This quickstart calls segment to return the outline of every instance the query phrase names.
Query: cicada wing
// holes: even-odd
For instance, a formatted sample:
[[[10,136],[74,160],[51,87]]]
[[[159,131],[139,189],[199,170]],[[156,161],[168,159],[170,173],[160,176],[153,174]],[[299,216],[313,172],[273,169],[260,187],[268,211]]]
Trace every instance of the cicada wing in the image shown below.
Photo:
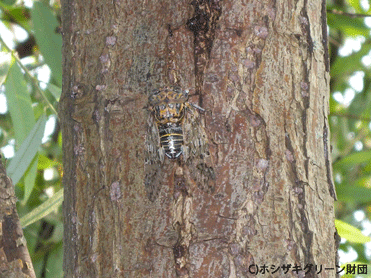
[[[153,202],[154,201],[158,198],[161,189],[162,183],[164,180],[164,175],[159,166],[155,164],[145,165],[145,179],[144,183],[147,194],[148,199]]]
[[[190,176],[200,189],[208,193],[213,193],[215,190],[215,175],[213,162],[209,150],[208,136],[204,128],[204,121],[197,109],[193,107],[189,107],[183,124],[184,142],[184,152],[183,152],[185,163],[188,167]]]
[[[156,123],[154,121],[153,116],[148,117],[145,145],[145,162],[144,166],[145,178],[144,183],[148,198],[153,202],[159,195],[164,178],[164,173],[162,168],[163,160],[163,150],[160,146],[159,135]]]

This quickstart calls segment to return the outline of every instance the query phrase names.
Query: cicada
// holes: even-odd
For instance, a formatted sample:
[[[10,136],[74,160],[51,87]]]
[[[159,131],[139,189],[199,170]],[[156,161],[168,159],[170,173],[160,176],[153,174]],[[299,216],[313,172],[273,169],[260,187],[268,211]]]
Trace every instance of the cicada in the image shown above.
[[[146,136],[145,184],[148,196],[151,201],[155,200],[159,193],[162,184],[169,173],[169,164],[176,160],[187,168],[191,180],[195,182],[200,188],[209,192],[213,191],[215,175],[208,148],[208,144],[207,135],[202,125],[202,119],[199,112],[205,111],[196,105],[192,104],[188,101],[189,93],[177,86],[169,86],[155,90],[149,95],[147,108],[149,112],[147,132]]]

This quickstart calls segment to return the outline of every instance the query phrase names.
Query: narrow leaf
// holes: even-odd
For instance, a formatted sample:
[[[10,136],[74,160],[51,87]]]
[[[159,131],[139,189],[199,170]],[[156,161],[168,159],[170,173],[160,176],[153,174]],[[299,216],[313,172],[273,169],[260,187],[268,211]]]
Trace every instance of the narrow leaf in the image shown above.
[[[28,200],[35,185],[36,176],[37,174],[38,156],[35,156],[28,169],[25,176],[24,181],[24,196],[22,201],[22,205],[25,205]]]
[[[64,277],[63,270],[63,245],[61,242],[57,247],[50,251],[48,255],[46,265],[46,269],[48,269],[49,270],[45,272],[45,278],[47,278]]]
[[[35,122],[30,95],[29,95],[24,77],[18,65],[13,60],[6,79],[5,84],[5,92],[7,100],[8,107],[12,120],[15,133],[15,138],[17,143],[20,144],[25,139],[29,132],[32,128],[34,126]]]
[[[351,242],[356,243],[362,243],[370,242],[371,238],[367,236],[363,235],[361,231],[355,227],[340,220],[335,219],[335,225],[337,229],[338,233],[341,237],[346,239]]]
[[[49,83],[47,84],[47,88],[57,101],[59,101],[59,100],[61,93],[61,88],[53,84]]]
[[[36,222],[49,214],[60,207],[63,201],[63,189],[61,189],[49,199],[39,206],[24,216],[20,219],[20,222],[23,228]]]
[[[7,172],[9,176],[12,180],[14,184],[17,184],[24,174],[25,173],[37,152],[41,142],[44,132],[46,122],[46,118],[43,114],[40,118],[31,131],[23,142],[21,146],[12,159],[7,168]]]
[[[6,79],[10,67],[11,61],[11,54],[9,53],[1,52],[0,55],[0,86],[3,84]]]
[[[355,184],[357,185],[349,186],[349,183],[345,185],[344,184],[338,185],[337,184],[338,199],[342,201],[349,202],[353,202],[364,203],[371,202],[371,189],[364,186],[360,186],[356,184],[360,182],[356,180]]]
[[[36,40],[42,54],[46,62],[50,68],[52,72],[53,77],[59,86],[61,87],[62,83],[62,40],[61,35],[56,32],[59,25],[55,15],[52,13],[51,9],[41,2],[35,1],[31,13],[34,29]]]
[[[334,166],[338,167],[339,166],[349,166],[363,163],[371,161],[371,151],[362,151],[358,152],[355,152],[341,159],[340,161],[336,162]]]
[[[364,20],[363,18],[351,18],[345,15],[335,14],[328,14],[327,18],[329,26],[333,28],[335,28],[344,32],[344,34],[350,37],[355,37],[359,35],[361,36],[365,36],[365,37],[369,35],[369,28],[365,25]]]

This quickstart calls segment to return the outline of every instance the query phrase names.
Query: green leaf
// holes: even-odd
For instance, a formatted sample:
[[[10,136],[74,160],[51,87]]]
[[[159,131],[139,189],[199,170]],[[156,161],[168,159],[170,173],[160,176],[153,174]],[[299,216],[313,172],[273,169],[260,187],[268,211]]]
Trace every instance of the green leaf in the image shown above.
[[[23,28],[29,33],[34,33],[31,29],[30,22],[30,12],[28,7],[16,5],[14,6],[8,6],[4,7],[4,5],[1,5],[2,9],[7,11],[2,14],[2,23],[4,23],[10,30],[13,27],[10,25],[15,23]]]
[[[5,86],[5,92],[7,99],[8,108],[11,116],[15,133],[15,138],[18,145],[25,139],[29,132],[32,128],[34,126],[35,122],[30,95],[27,90],[26,81],[25,83],[24,77],[19,67],[14,60],[13,60],[6,79]]]
[[[355,227],[340,220],[335,219],[335,225],[337,229],[339,235],[349,241],[355,243],[363,243],[370,242],[371,238],[362,234],[360,230]]]
[[[45,156],[46,155],[39,154],[38,164],[37,168],[38,170],[42,170],[53,167],[59,164],[57,161],[54,161]]]
[[[34,126],[30,133],[24,141],[21,146],[12,159],[7,168],[7,172],[9,176],[12,180],[15,185],[21,178],[28,168],[35,156],[41,143],[42,138],[44,133],[44,130],[46,122],[46,117],[43,115]]]
[[[349,166],[357,164],[359,164],[371,161],[371,150],[367,151],[363,151],[351,153],[352,154],[348,155],[337,162],[335,163],[334,167],[345,166]]]
[[[51,217],[47,217],[45,220],[49,223],[51,223],[54,227],[53,233],[51,237],[49,239],[48,237],[48,242],[54,243],[58,243],[63,242],[64,232],[63,233],[64,227],[63,221],[61,221],[61,215],[59,214],[54,214],[54,217],[59,219],[56,221],[49,222]]]
[[[367,41],[366,42],[362,44],[362,48],[357,52],[351,54],[351,55],[344,57],[338,56],[335,62],[332,64],[331,69],[331,77],[339,79],[343,82],[347,82],[347,78],[351,75],[356,71],[362,70],[365,69],[361,61],[362,57],[366,56],[369,52],[369,50],[371,46],[371,42]]]
[[[52,71],[52,75],[56,82],[61,88],[62,82],[62,39],[60,34],[56,33],[59,24],[55,16],[49,8],[41,2],[35,1],[33,7],[31,11],[31,15],[34,26],[35,37],[38,45],[43,56],[46,62]]]
[[[56,193],[49,199],[39,206],[24,216],[20,219],[21,226],[24,228],[29,225],[41,219],[60,207],[63,201],[63,188]]]
[[[10,67],[11,61],[11,55],[10,53],[0,52],[0,86],[3,84],[6,79]]]
[[[330,26],[333,28],[343,31],[344,34],[349,37],[363,36],[367,37],[369,34],[369,28],[365,25],[364,20],[363,18],[352,18],[346,15],[336,14],[328,14],[327,19],[329,27]]]
[[[367,188],[363,186],[355,185],[353,185],[354,180],[347,182],[346,182],[339,184],[336,185],[338,200],[341,201],[345,202],[358,203],[358,204],[371,202],[371,188]],[[356,182],[356,184],[358,183],[359,184],[361,182]]]
[[[15,0],[1,0],[1,2],[7,5],[12,5],[17,1]]]
[[[59,246],[51,251],[48,255],[47,260],[45,276],[46,278],[50,278],[63,277],[63,245],[59,243]]]
[[[35,156],[28,169],[25,176],[24,181],[25,188],[24,189],[24,197],[22,201],[22,205],[25,205],[28,200],[35,185],[36,176],[37,174],[38,156]],[[41,144],[41,139],[40,142]]]
[[[359,187],[367,189],[369,194],[371,194],[371,186],[370,188],[371,180],[371,176],[368,174],[361,175],[363,174],[361,174],[359,178],[355,180],[353,180],[354,184]],[[371,200],[371,195],[370,198]]]
[[[362,8],[360,4],[360,1],[358,0],[347,0],[348,4],[352,7],[354,8],[357,13],[364,13],[364,10]]]
[[[33,259],[32,261],[36,276],[37,277],[42,277],[44,275],[45,271],[45,261],[43,259],[44,257],[40,255]]]
[[[45,277],[48,278],[55,278],[64,277],[63,272],[63,245],[61,242],[56,249],[55,247],[48,255],[47,258]]]
[[[47,88],[57,101],[59,101],[59,97],[60,99],[62,89],[59,87],[53,84],[49,83],[47,84]]]

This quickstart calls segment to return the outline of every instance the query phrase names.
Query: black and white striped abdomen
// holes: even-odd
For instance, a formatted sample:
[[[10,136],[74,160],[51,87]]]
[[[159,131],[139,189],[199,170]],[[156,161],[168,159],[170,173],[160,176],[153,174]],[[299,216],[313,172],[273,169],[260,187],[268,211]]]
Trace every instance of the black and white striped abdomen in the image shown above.
[[[183,134],[182,127],[180,123],[174,123],[170,125],[160,125],[159,128],[160,141],[161,147],[163,147],[165,155],[169,158],[171,159],[175,159],[179,157],[182,153],[183,138]]]

